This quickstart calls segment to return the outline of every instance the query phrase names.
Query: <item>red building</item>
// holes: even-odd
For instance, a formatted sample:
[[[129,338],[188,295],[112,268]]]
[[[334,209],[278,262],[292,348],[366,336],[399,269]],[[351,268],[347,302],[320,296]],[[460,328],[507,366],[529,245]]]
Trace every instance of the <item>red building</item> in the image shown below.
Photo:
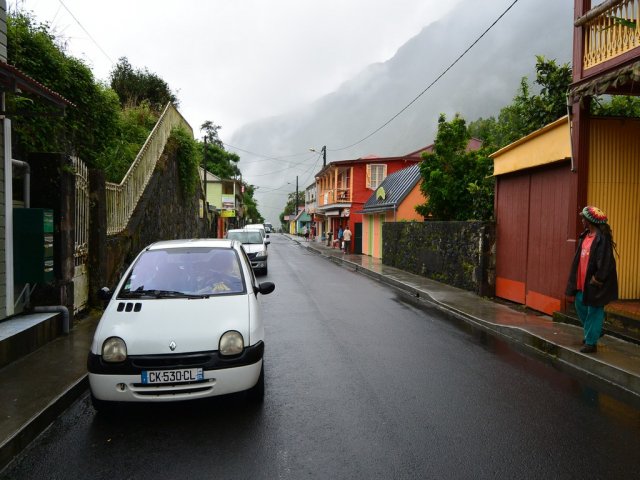
[[[337,234],[340,227],[344,228],[348,225],[353,235],[350,249],[351,253],[362,253],[362,214],[358,213],[373,193],[387,176],[421,161],[422,152],[430,150],[429,146],[400,157],[378,157],[374,155],[356,159],[331,162],[323,167],[316,175],[316,185],[317,193],[316,202],[317,234],[318,238],[326,238],[330,233],[333,240],[337,239]]]

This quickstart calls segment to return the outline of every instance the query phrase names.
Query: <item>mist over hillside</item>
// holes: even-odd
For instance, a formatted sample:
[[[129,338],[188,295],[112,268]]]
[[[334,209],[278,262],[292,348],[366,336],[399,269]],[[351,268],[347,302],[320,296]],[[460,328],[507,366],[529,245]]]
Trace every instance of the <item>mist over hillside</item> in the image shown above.
[[[275,224],[286,202],[287,193],[294,191],[296,176],[303,191],[323,164],[319,156],[308,152],[310,147],[327,147],[327,161],[358,158],[371,154],[386,156],[402,155],[432,143],[436,132],[438,115],[444,112],[449,119],[459,112],[468,122],[497,114],[502,107],[510,103],[515,95],[522,77],[527,76],[532,83],[535,78],[536,55],[542,55],[561,64],[571,62],[572,42],[573,2],[566,0],[520,0],[452,69],[400,116],[376,134],[352,147],[344,148],[361,140],[394,116],[442,73],[512,2],[501,0],[464,0],[449,15],[427,26],[398,50],[389,61],[371,65],[354,78],[341,85],[336,91],[285,115],[261,120],[245,126],[236,131],[228,143],[246,150],[277,158],[263,158],[239,151],[241,158],[240,166],[245,180],[259,187],[256,193],[261,213]]]

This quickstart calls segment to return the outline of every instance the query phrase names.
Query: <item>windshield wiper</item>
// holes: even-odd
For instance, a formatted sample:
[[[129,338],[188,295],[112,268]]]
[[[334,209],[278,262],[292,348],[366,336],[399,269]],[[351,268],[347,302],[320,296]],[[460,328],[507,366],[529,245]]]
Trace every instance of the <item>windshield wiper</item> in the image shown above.
[[[119,295],[124,298],[134,298],[151,297],[159,299],[162,298],[183,298],[192,299],[209,298],[210,295],[206,294],[189,294],[184,292],[167,290],[149,289],[137,289],[136,291],[124,292]]]

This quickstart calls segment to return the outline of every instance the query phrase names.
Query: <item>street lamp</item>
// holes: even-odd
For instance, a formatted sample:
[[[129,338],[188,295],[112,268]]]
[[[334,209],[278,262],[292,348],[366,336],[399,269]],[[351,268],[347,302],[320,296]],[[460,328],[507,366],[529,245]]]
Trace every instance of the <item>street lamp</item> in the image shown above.
[[[323,155],[323,167],[326,166],[326,146],[323,146],[320,151]],[[309,148],[309,150],[313,152],[317,152],[318,151],[314,148]]]

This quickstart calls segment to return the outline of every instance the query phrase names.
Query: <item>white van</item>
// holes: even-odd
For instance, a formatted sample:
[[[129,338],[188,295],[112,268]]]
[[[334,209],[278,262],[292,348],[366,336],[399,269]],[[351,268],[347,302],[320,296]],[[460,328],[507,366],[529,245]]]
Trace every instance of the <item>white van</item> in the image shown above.
[[[265,224],[249,224],[244,226],[245,229],[250,230],[260,230],[262,235],[263,239],[269,238],[269,236],[264,225]]]
[[[268,259],[267,246],[270,242],[262,237],[261,233],[256,229],[243,229],[233,229],[228,231],[226,235],[227,239],[240,241],[251,263],[252,268],[256,274],[261,273],[265,275],[268,273]]]

